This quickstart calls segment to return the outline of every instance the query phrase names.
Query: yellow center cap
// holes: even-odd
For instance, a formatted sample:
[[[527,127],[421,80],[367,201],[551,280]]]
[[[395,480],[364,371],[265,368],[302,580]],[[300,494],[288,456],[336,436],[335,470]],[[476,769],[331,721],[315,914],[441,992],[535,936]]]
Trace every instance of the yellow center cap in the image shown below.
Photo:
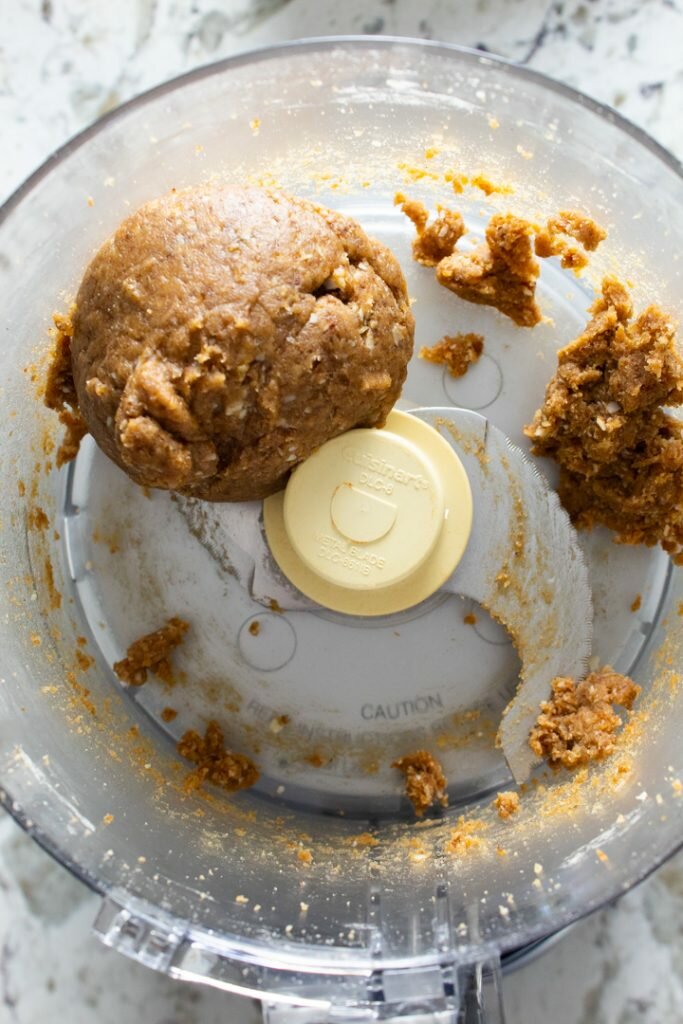
[[[273,556],[286,576],[306,595],[326,607],[352,614],[382,616],[422,602],[448,578],[463,555],[471,529],[472,503],[470,487],[462,463],[451,446],[429,425],[409,414],[392,412],[384,429],[356,429],[329,442],[293,472],[285,491],[264,501],[264,525]]]
[[[325,580],[352,589],[378,589],[397,583],[416,570],[432,550],[443,525],[443,500],[441,484],[429,458],[412,442],[389,430],[357,429],[328,442],[294,472],[285,492],[284,517],[286,531],[293,548],[307,566]]]

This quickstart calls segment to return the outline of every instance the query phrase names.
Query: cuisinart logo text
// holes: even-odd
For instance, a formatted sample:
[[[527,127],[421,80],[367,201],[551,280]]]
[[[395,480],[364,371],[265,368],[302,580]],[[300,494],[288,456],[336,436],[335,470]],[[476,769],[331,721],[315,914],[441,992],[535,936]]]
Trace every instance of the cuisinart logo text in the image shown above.
[[[342,451],[344,459],[358,467],[384,477],[394,482],[409,486],[416,490],[427,490],[430,482],[421,474],[412,474],[382,459],[375,457],[370,453],[351,446],[345,446]]]

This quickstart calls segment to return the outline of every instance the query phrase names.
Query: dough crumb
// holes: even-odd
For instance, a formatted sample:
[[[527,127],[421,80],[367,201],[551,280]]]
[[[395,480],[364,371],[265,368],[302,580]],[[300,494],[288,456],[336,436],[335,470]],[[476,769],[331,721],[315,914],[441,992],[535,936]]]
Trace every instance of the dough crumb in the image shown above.
[[[343,840],[344,843],[353,847],[373,847],[379,845],[379,840],[369,832],[364,832],[357,835],[348,837],[347,839]]]
[[[588,259],[584,251],[570,244],[567,240],[567,236],[577,240],[586,251],[595,251],[600,243],[607,237],[607,232],[589,217],[576,210],[565,210],[548,219],[546,226],[538,232],[535,242],[535,252],[539,257],[546,258],[560,255],[562,268],[580,269],[588,265]]]
[[[449,839],[446,844],[446,852],[456,856],[462,856],[470,854],[485,847],[486,841],[479,835],[486,827],[485,823],[479,819],[465,820],[464,816],[459,816],[457,826],[452,831]]]
[[[591,308],[592,318],[581,335],[558,353],[558,369],[546,388],[544,403],[524,432],[531,438],[533,454],[555,458],[561,467],[559,494],[577,529],[589,529],[598,524],[613,530],[619,543],[661,545],[677,564],[683,564],[683,423],[669,415],[663,407],[683,404],[683,360],[677,351],[672,321],[656,306],[650,306],[635,319],[628,290],[616,278],[609,276],[602,281],[602,293]]]
[[[170,707],[165,707],[161,713],[161,717],[164,722],[168,723],[172,722],[176,718],[178,714],[177,710]]]
[[[511,194],[513,191],[512,187],[508,185],[495,184],[485,175],[480,173],[470,178],[470,184],[483,192],[488,196],[495,193],[504,194]]]
[[[537,721],[530,734],[529,745],[535,754],[546,759],[551,766],[573,769],[608,757],[616,747],[616,733],[623,723],[614,708],[618,706],[630,711],[641,689],[629,678],[615,672],[609,665],[588,676],[578,684],[568,677],[556,677],[551,683],[552,695],[550,700],[542,703]]]
[[[483,351],[484,339],[481,335],[472,333],[459,333],[453,336],[445,336],[437,343],[430,347],[422,347],[419,354],[420,358],[432,363],[445,365],[452,376],[458,378],[464,376],[470,365],[478,361]]]
[[[468,613],[463,617],[463,622],[468,625],[476,625],[478,620],[476,614],[472,613]]]
[[[541,312],[535,300],[536,281],[539,274],[539,265],[533,254],[533,225],[511,214],[497,214],[492,217],[486,228],[485,242],[469,253],[454,252],[441,260],[436,269],[437,281],[467,301],[494,307],[521,326],[533,328],[541,319]]]
[[[72,372],[71,355],[71,344],[73,336],[73,326],[72,319],[75,312],[73,305],[66,316],[56,313],[52,316],[56,331],[54,341],[54,347],[46,378],[44,400],[46,407],[57,412],[61,423],[66,428],[64,436],[56,456],[56,467],[60,468],[77,456],[82,437],[89,431],[80,413]]]
[[[184,789],[190,792],[200,787],[205,780],[231,792],[247,788],[255,784],[259,777],[259,770],[249,757],[229,751],[225,748],[223,732],[216,721],[212,720],[208,723],[204,737],[194,730],[189,730],[182,736],[177,745],[178,753],[198,767],[186,777]]]
[[[146,682],[149,670],[163,681],[170,684],[174,682],[169,652],[181,643],[189,627],[189,623],[177,617],[171,617],[165,626],[134,641],[127,649],[126,658],[115,663],[113,667],[115,673],[122,681],[132,686],[140,686]]]
[[[392,767],[396,768],[404,774],[406,795],[413,805],[417,817],[422,817],[427,809],[437,803],[443,807],[448,806],[447,782],[440,764],[436,758],[428,752],[423,750],[419,750],[413,753],[403,756],[392,763]]]
[[[258,620],[254,620],[249,624],[248,630],[251,635],[255,637],[259,635],[261,631],[261,625]]]
[[[29,509],[27,516],[27,524],[29,528],[38,531],[43,531],[49,527],[49,520],[43,509],[39,506],[35,506],[34,508]]]
[[[413,222],[417,231],[417,238],[412,242],[413,259],[425,266],[436,266],[443,258],[452,254],[459,239],[465,232],[465,224],[460,213],[439,205],[437,207],[437,217],[428,225],[429,213],[424,204],[417,200],[411,200],[399,191],[395,196],[394,201]]]
[[[320,768],[328,764],[330,759],[326,757],[318,751],[314,751],[302,757],[304,761],[313,767]]]
[[[630,610],[633,614],[640,610],[642,603],[642,599],[641,594],[638,594],[632,602],[630,606]]]
[[[282,714],[275,717],[269,722],[269,731],[275,734],[279,733],[290,721],[290,716],[286,714]]]
[[[500,818],[505,820],[517,813],[520,807],[520,798],[518,793],[514,791],[504,791],[498,793],[493,801],[493,805],[497,811]]]

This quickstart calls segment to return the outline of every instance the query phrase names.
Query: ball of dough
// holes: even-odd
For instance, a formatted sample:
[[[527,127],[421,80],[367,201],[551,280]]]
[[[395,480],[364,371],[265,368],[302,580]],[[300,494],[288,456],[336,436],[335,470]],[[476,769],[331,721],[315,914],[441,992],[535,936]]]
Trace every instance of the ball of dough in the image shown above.
[[[77,295],[71,349],[74,382],[82,415],[99,446],[138,483],[213,501],[235,501],[261,498],[283,487],[290,470],[328,440],[351,428],[381,426],[401,391],[413,345],[413,321],[404,279],[396,259],[386,247],[367,236],[353,219],[304,200],[254,187],[204,186],[171,193],[145,205],[125,221],[91,261]]]

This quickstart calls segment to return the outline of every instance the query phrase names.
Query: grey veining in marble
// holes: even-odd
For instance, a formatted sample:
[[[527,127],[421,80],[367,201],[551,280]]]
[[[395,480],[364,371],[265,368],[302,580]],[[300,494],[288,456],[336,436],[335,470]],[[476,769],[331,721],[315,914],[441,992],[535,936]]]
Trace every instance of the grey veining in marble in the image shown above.
[[[248,49],[302,36],[355,33],[381,33],[436,38],[498,53],[552,75],[617,108],[683,158],[683,4],[678,0],[301,0],[122,0],[110,4],[87,0],[0,0],[0,197],[6,196],[56,147],[104,113],[144,89],[197,66]],[[88,934],[98,900],[25,837],[8,818],[0,818],[0,1024],[96,1024],[138,1024],[255,1024],[260,1015],[253,1002],[168,980],[101,948]],[[504,991],[510,1024],[683,1024],[683,856],[676,858],[616,905],[579,924],[543,957],[505,980]]]

